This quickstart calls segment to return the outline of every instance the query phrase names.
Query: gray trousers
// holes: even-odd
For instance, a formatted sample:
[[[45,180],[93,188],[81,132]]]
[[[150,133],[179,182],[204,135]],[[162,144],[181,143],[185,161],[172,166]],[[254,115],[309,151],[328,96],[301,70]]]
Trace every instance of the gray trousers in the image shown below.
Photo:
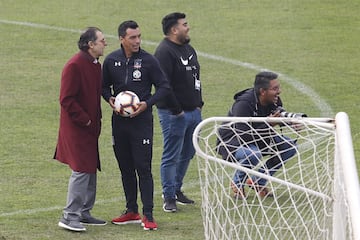
[[[85,218],[90,216],[90,211],[93,207],[95,202],[96,194],[97,174],[84,173],[80,172],[72,171],[69,181],[66,207],[63,210],[63,217],[68,220],[72,220],[79,221],[81,217],[85,217]]]

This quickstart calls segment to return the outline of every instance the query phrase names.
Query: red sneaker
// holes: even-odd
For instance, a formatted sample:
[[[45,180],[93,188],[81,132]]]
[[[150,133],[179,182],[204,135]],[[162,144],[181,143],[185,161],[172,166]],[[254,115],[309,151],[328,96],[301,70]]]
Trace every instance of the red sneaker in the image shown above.
[[[246,183],[249,187],[253,189],[258,193],[260,197],[264,198],[265,197],[272,197],[274,196],[272,192],[267,188],[264,186],[259,185],[253,182],[254,181],[250,178],[249,177],[246,181]]]
[[[120,216],[116,218],[112,219],[112,223],[114,224],[121,225],[133,223],[141,223],[141,218],[139,214],[140,213],[129,212],[131,211],[125,210],[123,214]]]
[[[145,215],[142,220],[141,226],[143,226],[143,229],[146,230],[157,230],[157,224],[153,218],[151,216],[151,220],[150,218],[148,219]]]

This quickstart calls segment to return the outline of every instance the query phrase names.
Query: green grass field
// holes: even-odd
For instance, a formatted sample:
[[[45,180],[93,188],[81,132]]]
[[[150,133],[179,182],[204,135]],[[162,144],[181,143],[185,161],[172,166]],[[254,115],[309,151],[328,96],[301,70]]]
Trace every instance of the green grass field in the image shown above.
[[[68,167],[52,160],[57,137],[59,114],[58,97],[61,71],[66,61],[78,51],[76,43],[81,29],[93,25],[100,27],[106,35],[108,44],[106,55],[120,46],[116,36],[119,23],[132,18],[138,22],[142,31],[142,48],[152,53],[162,37],[160,20],[165,14],[175,11],[185,12],[191,28],[192,45],[198,50],[202,68],[201,77],[205,104],[202,117],[221,116],[226,114],[235,92],[252,85],[255,74],[262,69],[268,69],[281,74],[282,96],[286,109],[292,112],[304,112],[313,117],[334,117],[336,112],[343,111],[349,114],[356,158],[360,159],[360,117],[359,76],[360,50],[358,46],[360,39],[359,17],[360,2],[344,0],[297,0],[281,1],[259,0],[178,1],[174,0],[92,1],[52,1],[40,0],[32,1],[10,0],[0,2],[0,29],[2,38],[0,68],[0,240],[19,239],[176,239],[203,239],[203,233],[197,165],[195,158],[185,178],[184,192],[198,202],[195,206],[179,206],[179,211],[174,214],[163,213],[159,169],[162,145],[161,133],[155,111],[155,139],[153,165],[153,172],[155,183],[155,204],[154,215],[159,225],[158,231],[145,232],[138,225],[120,226],[109,224],[104,227],[89,227],[85,234],[72,233],[59,228],[57,224],[66,201],[67,183],[70,172]],[[111,142],[110,109],[103,101],[103,127],[100,139],[100,148],[103,170],[98,176],[98,195],[93,214],[109,221],[124,209],[125,204],[118,167],[112,151]],[[357,159],[358,173],[360,163]]]

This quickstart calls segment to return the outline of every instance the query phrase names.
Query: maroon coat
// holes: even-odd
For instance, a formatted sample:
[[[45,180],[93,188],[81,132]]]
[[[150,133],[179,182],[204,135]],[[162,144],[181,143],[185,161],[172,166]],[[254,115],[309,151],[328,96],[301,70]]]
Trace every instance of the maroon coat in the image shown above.
[[[101,79],[101,64],[98,62],[86,52],[81,51],[70,59],[64,67],[61,80],[60,97],[60,124],[57,144],[54,158],[63,163],[68,164],[71,169],[78,172],[95,173],[97,168],[100,170],[100,163],[98,145],[98,140],[101,128]],[[91,119],[91,123],[88,127],[86,125]]]

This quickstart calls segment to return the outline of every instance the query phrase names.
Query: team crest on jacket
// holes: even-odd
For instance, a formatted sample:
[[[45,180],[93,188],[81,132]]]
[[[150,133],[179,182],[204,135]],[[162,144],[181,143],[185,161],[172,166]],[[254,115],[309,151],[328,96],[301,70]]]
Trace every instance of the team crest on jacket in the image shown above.
[[[132,80],[137,81],[141,78],[141,71],[136,69],[136,70],[133,71],[133,77],[134,79]]]
[[[140,69],[142,65],[142,59],[135,59],[134,62],[134,69]]]
[[[135,59],[134,62],[133,80],[134,81],[141,81],[141,78],[142,74],[140,70],[142,66],[142,59]]]

